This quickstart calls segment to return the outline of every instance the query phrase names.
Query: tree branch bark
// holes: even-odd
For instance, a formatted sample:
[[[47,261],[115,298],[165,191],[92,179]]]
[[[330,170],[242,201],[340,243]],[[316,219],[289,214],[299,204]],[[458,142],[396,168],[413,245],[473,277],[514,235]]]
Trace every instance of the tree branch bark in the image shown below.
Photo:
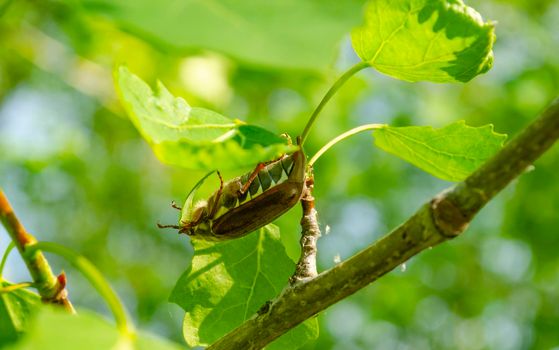
[[[473,173],[464,181],[441,193],[425,204],[407,221],[379,240],[347,260],[320,274],[316,278],[296,284],[288,288],[270,304],[266,313],[256,315],[211,345],[207,350],[238,349],[261,349],[275,339],[302,322],[330,306],[363,288],[420,252],[457,236],[462,233],[479,210],[510,182],[524,172],[530,165],[553,145],[559,136],[559,100],[556,100],[543,114],[481,167]]]
[[[12,239],[21,255],[29,271],[34,282],[33,285],[38,291],[44,302],[60,305],[74,314],[75,310],[67,297],[66,284],[66,278],[64,272],[58,276],[54,275],[44,255],[38,250],[27,252],[27,248],[33,246],[37,241],[24,227],[19,220],[1,188],[0,189],[0,220]]]
[[[315,208],[315,200],[312,194],[314,183],[314,178],[311,174],[305,181],[305,187],[301,201],[303,211],[303,215],[300,223],[302,229],[300,242],[301,248],[301,255],[293,275],[290,279],[290,285],[293,285],[317,277],[317,266],[316,262],[317,248],[317,242],[321,235],[320,229],[318,223],[318,214]]]

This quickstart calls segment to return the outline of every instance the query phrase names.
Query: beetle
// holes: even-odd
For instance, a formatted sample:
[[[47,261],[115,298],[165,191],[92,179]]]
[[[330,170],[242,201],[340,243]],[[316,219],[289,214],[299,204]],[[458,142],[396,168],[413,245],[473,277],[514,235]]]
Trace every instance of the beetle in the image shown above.
[[[189,194],[182,209],[172,203],[173,207],[182,210],[178,225],[157,225],[161,228],[175,228],[193,238],[211,241],[222,241],[242,237],[273,221],[295,205],[301,198],[304,188],[306,169],[306,156],[300,148],[295,152],[264,163],[259,163],[254,170],[245,174],[234,178],[224,183],[219,171],[220,187],[206,200],[200,201],[193,205],[194,195],[203,182],[213,171],[204,176],[194,187]]]

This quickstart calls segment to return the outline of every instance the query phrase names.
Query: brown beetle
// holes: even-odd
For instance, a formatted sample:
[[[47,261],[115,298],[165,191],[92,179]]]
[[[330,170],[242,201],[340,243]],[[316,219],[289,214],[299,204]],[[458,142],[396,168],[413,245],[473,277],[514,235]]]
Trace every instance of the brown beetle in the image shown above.
[[[303,193],[306,168],[306,157],[302,149],[266,163],[261,163],[252,171],[241,176],[236,177],[224,183],[219,172],[220,188],[206,200],[193,204],[194,194],[204,181],[212,172],[199,181],[188,196],[184,206],[181,210],[181,217],[178,225],[157,225],[161,228],[172,227],[196,239],[201,239],[211,241],[220,241],[238,238],[250,233],[271,222],[295,205],[301,197]]]

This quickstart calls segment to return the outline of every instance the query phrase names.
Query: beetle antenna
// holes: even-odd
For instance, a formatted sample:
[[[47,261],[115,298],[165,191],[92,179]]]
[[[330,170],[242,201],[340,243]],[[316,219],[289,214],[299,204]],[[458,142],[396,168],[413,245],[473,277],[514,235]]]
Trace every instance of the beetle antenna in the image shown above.
[[[178,206],[174,200],[171,203],[171,207],[182,211],[182,208]]]
[[[220,182],[220,190],[224,189],[223,188],[223,184],[224,182],[220,172],[217,169],[216,172],[219,178]]]
[[[161,229],[166,228],[180,229],[181,228],[177,225],[163,225],[158,222],[157,225],[157,227]]]

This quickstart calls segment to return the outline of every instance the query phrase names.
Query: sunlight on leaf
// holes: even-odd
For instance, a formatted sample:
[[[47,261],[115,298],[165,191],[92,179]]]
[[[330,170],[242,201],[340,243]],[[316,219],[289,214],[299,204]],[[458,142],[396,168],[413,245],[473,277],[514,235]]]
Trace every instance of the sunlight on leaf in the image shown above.
[[[287,255],[279,237],[279,229],[273,225],[269,225],[243,238],[216,244],[198,240],[192,241],[195,251],[192,264],[179,280],[172,293],[170,300],[183,308],[186,312],[183,328],[185,338],[189,346],[208,345],[236,327],[256,313],[264,304],[277,296],[286,285],[295,268],[295,264]],[[318,324],[314,317],[300,325],[269,345],[267,349],[296,349],[318,336]]]
[[[255,165],[256,163],[276,158],[282,154],[293,152],[297,147],[287,145],[285,138],[259,127],[245,124],[238,120],[232,120],[208,109],[192,107],[182,98],[173,96],[160,82],[154,92],[149,86],[125,67],[120,67],[115,73],[116,86],[123,104],[132,121],[141,134],[152,147],[157,157],[164,163],[191,169],[215,170],[236,169]]]
[[[490,69],[493,61],[492,46],[495,39],[493,23],[483,22],[481,15],[460,0],[406,0],[402,1],[376,0],[369,2],[366,12],[364,26],[355,29],[352,33],[352,44],[359,57],[379,71],[396,78],[409,81],[456,82],[465,82]]]
[[[88,14],[99,14],[111,20],[141,38],[169,51],[181,54],[186,50],[199,49],[208,49],[223,53],[246,64],[262,67],[273,67],[322,71],[332,67],[339,50],[339,45],[345,35],[358,23],[364,0],[293,0],[271,1],[249,0],[194,1],[148,0],[122,1],[100,0],[88,0],[81,3]]]
[[[497,152],[502,146],[507,136],[494,132],[492,124],[479,127],[467,126],[464,121],[459,121],[439,129],[428,126],[394,127],[388,126],[373,131],[376,145],[387,152],[395,155],[402,159],[435,176],[448,181],[459,181],[463,180],[483,163]]]

